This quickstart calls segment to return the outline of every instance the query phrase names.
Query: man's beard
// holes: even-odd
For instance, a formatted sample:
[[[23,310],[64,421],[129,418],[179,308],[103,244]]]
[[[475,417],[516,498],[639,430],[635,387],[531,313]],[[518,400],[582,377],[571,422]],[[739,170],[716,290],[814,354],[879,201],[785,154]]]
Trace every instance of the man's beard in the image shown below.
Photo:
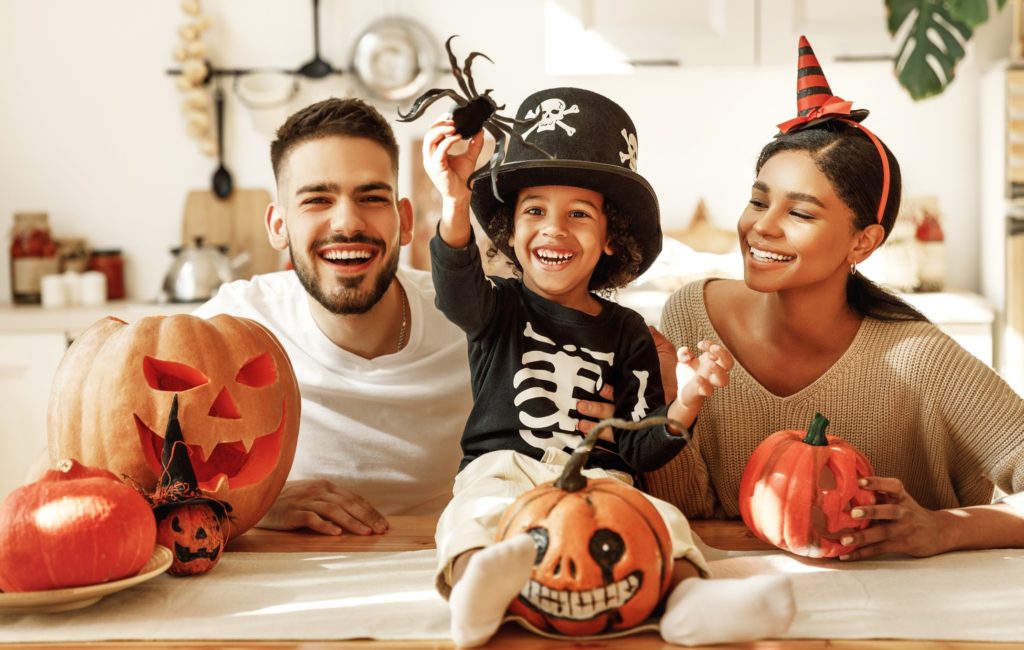
[[[293,267],[302,286],[316,301],[331,313],[342,315],[359,314],[365,313],[380,301],[396,275],[399,263],[399,248],[395,246],[385,261],[372,287],[366,290],[361,290],[357,287],[363,282],[364,277],[338,277],[339,287],[329,293],[319,284],[316,272],[313,267],[312,252],[309,259],[297,259],[289,241],[289,254]],[[326,244],[351,243],[365,243],[374,245],[383,250],[387,247],[382,240],[361,235],[350,237],[337,235],[328,239],[315,242],[311,249],[315,250]]]

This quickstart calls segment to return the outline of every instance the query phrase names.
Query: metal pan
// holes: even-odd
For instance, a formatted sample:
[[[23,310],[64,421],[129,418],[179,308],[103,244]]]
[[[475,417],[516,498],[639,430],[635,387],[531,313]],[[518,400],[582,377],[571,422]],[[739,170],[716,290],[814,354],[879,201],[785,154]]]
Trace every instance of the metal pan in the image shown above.
[[[409,19],[400,17],[386,17],[371,24],[357,39],[352,52],[352,73],[370,96],[379,100],[401,101],[417,96],[432,83],[437,69],[438,53],[434,39],[423,26]]]

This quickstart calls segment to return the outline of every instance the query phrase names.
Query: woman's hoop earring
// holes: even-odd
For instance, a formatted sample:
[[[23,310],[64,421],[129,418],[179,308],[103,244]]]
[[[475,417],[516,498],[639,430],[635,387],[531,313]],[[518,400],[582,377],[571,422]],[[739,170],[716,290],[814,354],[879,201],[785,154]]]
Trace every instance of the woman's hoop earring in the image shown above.
[[[856,272],[856,262],[850,264],[850,274],[855,276]]]

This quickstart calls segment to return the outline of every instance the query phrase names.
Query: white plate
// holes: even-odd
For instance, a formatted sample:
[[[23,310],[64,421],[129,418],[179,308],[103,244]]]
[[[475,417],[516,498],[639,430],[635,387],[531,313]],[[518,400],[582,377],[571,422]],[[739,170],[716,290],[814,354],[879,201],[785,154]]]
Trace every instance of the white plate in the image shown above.
[[[84,608],[97,602],[106,595],[128,588],[162,574],[171,565],[173,558],[172,552],[167,548],[157,544],[151,556],[139,573],[134,576],[114,581],[86,586],[27,592],[0,592],[0,614],[35,614],[61,612]]]

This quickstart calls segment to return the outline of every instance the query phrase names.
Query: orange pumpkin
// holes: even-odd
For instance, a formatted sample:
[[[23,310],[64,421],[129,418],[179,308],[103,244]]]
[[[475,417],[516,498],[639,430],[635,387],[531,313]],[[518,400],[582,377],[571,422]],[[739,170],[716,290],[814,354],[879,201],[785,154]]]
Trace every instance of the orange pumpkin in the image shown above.
[[[497,539],[502,540],[523,532],[532,536],[538,549],[530,581],[509,607],[510,614],[519,615],[541,630],[576,636],[593,635],[627,629],[647,620],[666,592],[672,577],[672,545],[668,530],[658,511],[640,491],[615,479],[589,479],[580,473],[601,427],[635,425],[619,420],[604,420],[575,451],[559,480],[541,485],[520,496],[505,512],[498,526]]]
[[[46,472],[39,480],[13,490],[0,505],[0,590],[11,592],[33,591],[90,585],[117,580],[137,574],[151,557],[156,541],[156,523],[149,505],[143,496],[105,470],[86,467],[73,460],[62,460],[57,469]]]
[[[193,502],[174,506],[162,515],[157,531],[157,542],[173,550],[173,560],[168,572],[173,575],[188,576],[206,573],[218,563],[226,542],[222,516],[209,503]]]
[[[876,493],[860,488],[857,480],[874,473],[869,461],[862,453],[841,438],[826,434],[827,419],[818,412],[807,431],[785,430],[776,432],[760,443],[748,461],[741,480],[739,502],[742,518],[750,530],[761,539],[791,553],[812,558],[837,557],[853,549],[838,543],[842,536],[870,525],[870,520],[854,520],[849,513],[855,506],[875,504]]]
[[[224,315],[204,319],[189,315],[145,317],[132,324],[113,318],[100,319],[71,344],[55,374],[48,414],[48,441],[50,458],[70,456],[130,477],[143,489],[152,491],[161,470],[162,437],[157,433],[168,419],[173,394],[180,396],[179,420],[201,491],[232,506],[232,538],[252,527],[270,508],[284,484],[294,456],[300,413],[299,394],[291,363],[277,339],[257,321]]]

